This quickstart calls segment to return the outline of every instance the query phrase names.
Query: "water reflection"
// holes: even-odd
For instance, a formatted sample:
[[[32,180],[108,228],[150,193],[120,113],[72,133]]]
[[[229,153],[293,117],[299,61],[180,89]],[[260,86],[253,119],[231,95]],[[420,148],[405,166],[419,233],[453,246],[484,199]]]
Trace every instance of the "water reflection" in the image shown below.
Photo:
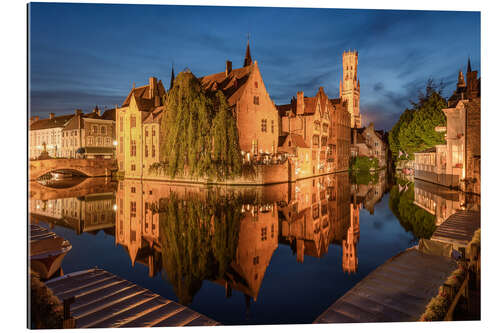
[[[258,300],[271,266],[284,270],[282,253],[288,252],[300,266],[307,267],[308,257],[314,260],[327,257],[334,258],[337,254],[329,255],[329,251],[339,252],[334,264],[343,275],[355,277],[360,274],[360,264],[365,263],[364,274],[397,252],[370,255],[371,237],[392,231],[374,227],[386,218],[375,211],[387,211],[387,204],[379,205],[390,188],[389,206],[403,228],[411,232],[414,238],[428,237],[436,224],[460,207],[462,198],[455,193],[438,191],[423,184],[400,181],[390,187],[386,171],[376,174],[363,174],[351,175],[344,173],[306,179],[295,183],[266,186],[219,187],[173,184],[152,181],[126,180],[114,183],[104,179],[90,179],[72,183],[66,188],[30,184],[30,208],[32,223],[43,222],[73,230],[78,235],[83,233],[97,235],[100,230],[113,236],[115,244],[122,254],[124,249],[128,258],[126,263],[120,260],[112,264],[126,278],[128,273],[118,267],[144,267],[150,278],[169,282],[178,301],[184,304],[192,304],[206,280],[224,288],[217,293],[230,298],[237,294],[245,296],[247,307]],[[368,222],[373,214],[373,226],[360,226],[361,215]],[[86,258],[89,267],[95,266],[96,258]],[[75,245],[72,251],[85,251]],[[363,231],[371,233],[363,239]],[[343,283],[342,288],[347,288],[349,284]],[[279,252],[281,257],[273,261]],[[331,303],[331,297],[324,302]]]

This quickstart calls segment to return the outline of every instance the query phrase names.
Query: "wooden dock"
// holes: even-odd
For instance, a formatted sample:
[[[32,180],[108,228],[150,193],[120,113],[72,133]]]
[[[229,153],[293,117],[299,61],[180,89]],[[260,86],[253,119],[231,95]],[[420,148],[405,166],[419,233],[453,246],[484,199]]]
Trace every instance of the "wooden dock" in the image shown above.
[[[316,319],[314,323],[398,322],[417,321],[425,310],[426,306],[432,297],[438,293],[438,289],[457,266],[456,262],[450,258],[422,253],[415,248],[410,248],[393,257],[373,271],[338,300]]]
[[[480,227],[480,212],[476,211],[467,211],[463,210],[455,213],[449,217],[436,229],[431,238],[431,240],[452,244],[455,249],[462,247],[466,247],[469,242],[471,241],[475,231]]]
[[[156,327],[179,326],[209,326],[218,325],[217,322],[173,301],[164,298],[159,295],[104,270],[96,268],[69,274],[47,281],[46,284],[61,301],[74,297],[74,301],[70,307],[70,316],[76,320],[76,328],[101,328],[124,327]]]

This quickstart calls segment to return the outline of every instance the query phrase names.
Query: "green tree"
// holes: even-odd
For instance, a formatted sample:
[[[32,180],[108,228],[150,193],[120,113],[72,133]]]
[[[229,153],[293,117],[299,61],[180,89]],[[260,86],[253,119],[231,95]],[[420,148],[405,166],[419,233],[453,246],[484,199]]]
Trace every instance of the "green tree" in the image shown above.
[[[226,178],[241,174],[242,159],[240,155],[239,141],[235,117],[230,110],[226,98],[222,92],[218,91],[214,94],[203,90],[198,79],[190,71],[185,71],[178,74],[165,100],[166,111],[161,123],[160,132],[160,158],[167,166],[168,175],[172,177],[180,176],[211,177],[215,175],[219,178]]]
[[[242,157],[240,153],[237,125],[236,120],[231,111],[222,92],[218,91],[215,97],[218,110],[213,122],[213,128],[212,128],[214,144],[212,159],[217,168],[217,176],[220,178],[224,178],[233,175],[240,175],[242,170]]]
[[[435,132],[435,126],[444,126],[446,123],[446,118],[442,110],[446,105],[446,101],[441,95],[442,85],[437,85],[429,78],[424,92],[419,92],[418,102],[411,102],[413,108],[405,110],[398,121],[389,133],[389,143],[392,151],[395,157],[401,159],[399,156],[399,151],[403,151],[404,153],[408,154],[410,159],[414,158],[414,153],[436,145],[444,143],[444,133]]]

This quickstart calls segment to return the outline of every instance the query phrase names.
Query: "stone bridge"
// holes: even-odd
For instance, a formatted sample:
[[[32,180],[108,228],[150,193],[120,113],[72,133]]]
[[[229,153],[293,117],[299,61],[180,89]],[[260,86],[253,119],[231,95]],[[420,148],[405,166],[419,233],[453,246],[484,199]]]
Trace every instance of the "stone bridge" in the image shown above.
[[[45,186],[35,181],[29,183],[29,198],[35,200],[52,200],[73,197],[81,197],[98,193],[107,193],[116,191],[116,182],[111,182],[109,178],[86,178],[81,182],[70,187],[60,188],[54,188],[49,186]]]
[[[36,180],[40,177],[50,172],[61,170],[68,170],[75,171],[89,177],[111,176],[111,170],[116,169],[116,160],[112,159],[61,159],[33,160],[29,162],[29,180]]]

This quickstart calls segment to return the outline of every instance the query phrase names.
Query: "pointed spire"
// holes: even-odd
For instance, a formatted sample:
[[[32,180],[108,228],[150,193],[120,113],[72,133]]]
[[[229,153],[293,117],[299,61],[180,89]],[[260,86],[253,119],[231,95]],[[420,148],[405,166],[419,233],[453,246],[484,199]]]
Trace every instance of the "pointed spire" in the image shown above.
[[[468,59],[467,73],[470,73],[471,72],[471,68],[470,57]]]
[[[174,66],[172,62],[172,66],[171,77],[170,86],[169,90],[173,88],[173,85],[175,76],[174,71]]]
[[[244,62],[244,67],[248,66],[252,64],[252,60],[250,52],[249,39],[249,33],[247,36],[247,44],[245,57]]]

